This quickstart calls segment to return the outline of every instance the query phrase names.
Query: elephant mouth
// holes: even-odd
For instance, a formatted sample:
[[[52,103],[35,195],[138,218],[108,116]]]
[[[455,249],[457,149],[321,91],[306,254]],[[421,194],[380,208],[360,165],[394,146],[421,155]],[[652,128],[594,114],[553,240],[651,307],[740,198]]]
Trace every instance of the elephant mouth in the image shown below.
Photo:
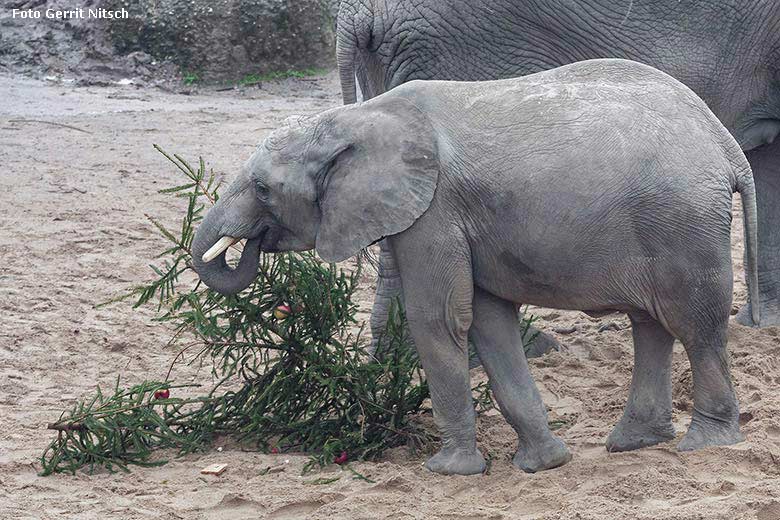
[[[202,259],[203,263],[208,263],[220,256],[230,247],[247,237],[223,236],[215,243],[203,254]],[[277,252],[276,245],[278,244],[281,234],[278,228],[270,226],[264,226],[255,238],[260,239],[260,249],[265,252]]]
[[[275,226],[270,226],[264,230],[261,242],[261,251],[269,253],[274,253],[281,251],[277,247],[282,235],[282,228]]]
[[[218,257],[230,247],[242,239],[229,236],[223,236],[203,254],[202,259],[203,263],[208,263]]]

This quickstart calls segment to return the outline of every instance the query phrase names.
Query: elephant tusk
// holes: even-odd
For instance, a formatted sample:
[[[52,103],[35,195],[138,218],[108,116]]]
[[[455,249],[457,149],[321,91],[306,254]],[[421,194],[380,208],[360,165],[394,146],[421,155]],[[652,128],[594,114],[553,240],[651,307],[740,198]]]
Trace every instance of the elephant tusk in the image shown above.
[[[231,246],[242,239],[228,236],[224,236],[217,241],[210,249],[203,254],[202,259],[203,262],[206,263],[210,262],[221,254]]]

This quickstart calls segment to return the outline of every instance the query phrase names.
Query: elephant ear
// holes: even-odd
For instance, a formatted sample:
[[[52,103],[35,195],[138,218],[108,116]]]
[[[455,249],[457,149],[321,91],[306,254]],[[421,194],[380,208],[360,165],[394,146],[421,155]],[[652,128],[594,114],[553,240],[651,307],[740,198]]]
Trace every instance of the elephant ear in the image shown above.
[[[321,220],[316,240],[316,251],[327,262],[340,262],[356,254],[362,249],[383,238],[406,230],[427,210],[433,198],[437,183],[440,165],[432,127],[426,116],[410,102],[402,98],[384,97],[359,105],[338,109],[331,122],[330,131],[339,137],[321,140],[331,147],[329,161],[319,182],[319,201]]]

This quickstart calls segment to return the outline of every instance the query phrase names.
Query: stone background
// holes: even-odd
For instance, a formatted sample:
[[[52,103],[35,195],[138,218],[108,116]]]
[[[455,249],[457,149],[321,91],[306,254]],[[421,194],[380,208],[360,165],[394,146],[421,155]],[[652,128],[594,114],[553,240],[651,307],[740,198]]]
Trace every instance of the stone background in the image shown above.
[[[265,74],[271,72],[333,67],[334,63],[334,27],[338,0],[73,0],[1,0],[0,5],[0,70],[35,75],[59,75],[72,77],[83,84],[136,76],[148,80],[191,74],[208,83],[236,80],[248,74]],[[88,19],[64,20],[12,18],[12,9],[72,9],[77,8],[128,9],[130,19]]]

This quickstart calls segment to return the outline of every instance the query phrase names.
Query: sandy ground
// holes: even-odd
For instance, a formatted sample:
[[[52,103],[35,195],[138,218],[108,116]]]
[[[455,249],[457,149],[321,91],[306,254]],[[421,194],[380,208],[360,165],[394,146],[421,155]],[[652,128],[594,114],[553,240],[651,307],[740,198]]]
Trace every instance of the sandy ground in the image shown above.
[[[36,459],[52,437],[45,425],[97,384],[111,385],[120,372],[130,384],[146,378],[163,378],[174,352],[162,349],[170,331],[152,321],[152,310],[133,311],[128,305],[93,308],[149,277],[148,262],[165,245],[143,215],[147,212],[173,224],[183,210],[155,191],[181,180],[169,164],[152,149],[152,142],[193,159],[202,154],[217,172],[233,173],[265,134],[288,115],[321,110],[339,104],[334,78],[285,83],[237,92],[179,94],[131,87],[78,87],[0,76],[0,448],[0,518],[374,519],[701,519],[780,519],[780,329],[752,330],[733,324],[730,331],[730,348],[747,441],[737,445],[678,454],[674,442],[630,453],[608,455],[602,443],[620,415],[626,397],[632,363],[631,334],[622,315],[596,320],[579,313],[536,309],[546,330],[579,326],[578,332],[558,336],[568,350],[532,361],[532,369],[552,418],[567,421],[558,432],[574,453],[574,460],[564,467],[534,475],[524,474],[510,464],[516,438],[498,413],[479,417],[479,446],[494,459],[489,475],[445,478],[422,469],[423,459],[397,448],[381,462],[354,465],[376,483],[361,482],[336,466],[323,474],[342,478],[329,485],[311,485],[312,476],[299,475],[307,459],[304,455],[272,455],[226,450],[180,458],[158,469],[133,468],[130,474],[37,477]],[[675,424],[681,436],[690,420],[690,369],[679,344],[674,357]],[[742,267],[741,214],[736,210],[733,235],[735,270],[735,307],[745,301]],[[230,464],[222,477],[203,477],[198,470],[214,461]],[[364,309],[369,310],[373,287],[368,276],[359,295]],[[264,467],[290,461],[283,473],[260,475]],[[209,379],[209,374],[183,371],[182,376]],[[621,330],[598,330],[611,321]],[[49,125],[31,120],[56,122],[77,128]]]

